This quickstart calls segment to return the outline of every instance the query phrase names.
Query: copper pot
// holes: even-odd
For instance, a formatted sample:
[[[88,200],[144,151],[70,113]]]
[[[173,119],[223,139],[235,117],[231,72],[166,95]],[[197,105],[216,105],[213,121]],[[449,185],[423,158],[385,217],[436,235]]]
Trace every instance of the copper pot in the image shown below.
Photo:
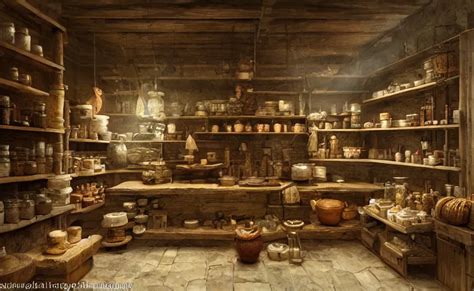
[[[331,199],[322,199],[318,200],[311,200],[311,206],[316,213],[321,224],[325,225],[334,226],[339,224],[341,220],[343,211],[345,207],[345,203],[339,200]]]

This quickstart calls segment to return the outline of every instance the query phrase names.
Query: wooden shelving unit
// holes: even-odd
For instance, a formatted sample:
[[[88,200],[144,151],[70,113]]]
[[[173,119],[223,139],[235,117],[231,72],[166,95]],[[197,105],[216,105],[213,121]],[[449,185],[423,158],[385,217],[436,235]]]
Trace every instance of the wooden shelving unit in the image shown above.
[[[34,54],[28,51],[20,49],[11,44],[6,43],[0,40],[0,50],[13,57],[13,58],[28,62],[38,67],[50,70],[60,70],[64,71],[65,70],[64,66],[56,64],[56,63],[43,57]]]
[[[432,223],[427,224],[429,225],[424,225],[421,227],[414,225],[406,227],[394,222],[390,221],[387,219],[381,217],[376,213],[368,206],[363,207],[363,208],[366,214],[371,217],[379,221],[393,229],[405,234],[420,233],[425,233],[430,232],[434,229],[434,224]]]
[[[309,159],[313,162],[330,163],[356,163],[375,164],[379,164],[395,166],[407,167],[427,169],[445,171],[460,172],[461,168],[456,167],[440,166],[433,166],[418,164],[399,162],[387,160],[367,159]]]
[[[22,131],[29,132],[49,133],[60,134],[64,134],[64,129],[59,129],[47,128],[43,129],[43,128],[30,127],[22,126],[4,125],[0,125],[0,130]]]
[[[55,207],[53,208],[50,214],[46,215],[38,215],[33,218],[29,220],[21,220],[19,223],[15,224],[5,224],[1,226],[0,227],[0,234],[16,230],[33,224],[59,215],[64,214],[74,209],[76,207],[73,205],[65,205],[67,206]]]
[[[15,81],[8,80],[3,78],[0,78],[0,87],[10,91],[27,95],[39,97],[48,97],[50,93],[31,87],[32,86],[27,86]]]
[[[455,129],[459,129],[460,125],[458,124],[451,124],[447,125],[443,125],[423,126],[417,126],[401,127],[379,128],[374,128],[352,129],[319,129],[318,132],[327,132],[329,133],[334,132],[350,132],[359,133],[364,132],[399,131],[411,131],[434,130],[440,130]]]

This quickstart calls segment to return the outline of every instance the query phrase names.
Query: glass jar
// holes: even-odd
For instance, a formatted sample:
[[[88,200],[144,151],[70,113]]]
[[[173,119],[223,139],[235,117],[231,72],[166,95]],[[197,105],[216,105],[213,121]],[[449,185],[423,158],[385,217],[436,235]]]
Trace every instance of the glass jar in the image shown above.
[[[25,163],[24,170],[24,174],[27,175],[33,175],[37,174],[38,168],[37,170],[37,165],[36,161],[28,161]]]
[[[397,200],[395,199],[396,193],[395,188],[395,184],[394,184],[390,182],[386,182],[384,185],[384,199],[387,200],[393,201]]]
[[[38,194],[36,195],[35,204],[35,211],[36,215],[46,215],[50,213],[52,209],[52,200],[44,194]]]
[[[15,38],[14,43],[16,47],[24,50],[29,51],[31,50],[31,37],[29,34],[28,28],[19,28],[15,33]]]
[[[6,177],[10,176],[11,167],[10,163],[10,159],[8,158],[0,158],[0,177]]]
[[[5,23],[0,23],[0,40],[9,44],[15,44],[15,30],[14,23],[8,22],[3,22]]]
[[[407,180],[408,182],[408,177],[393,177],[393,178],[395,182],[395,201],[396,205],[400,205],[403,208],[407,207],[406,206],[406,199],[408,195],[408,185]]]
[[[12,224],[14,224],[19,223],[20,219],[20,210],[19,208],[20,204],[18,199],[8,199],[4,201],[5,213],[5,223]]]
[[[20,202],[20,218],[23,219],[28,220],[32,219],[35,215],[35,201],[31,199],[27,198]]]
[[[11,114],[11,109],[7,107],[0,107],[0,124],[4,125],[8,125],[10,124]]]

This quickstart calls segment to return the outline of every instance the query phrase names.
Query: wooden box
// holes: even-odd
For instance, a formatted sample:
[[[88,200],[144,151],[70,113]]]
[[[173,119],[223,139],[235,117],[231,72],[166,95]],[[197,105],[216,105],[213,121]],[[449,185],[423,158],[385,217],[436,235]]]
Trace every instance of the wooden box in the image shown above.
[[[382,244],[380,250],[380,255],[383,261],[386,263],[398,272],[403,276],[406,277],[407,273],[407,263],[406,258],[402,253],[386,244]]]

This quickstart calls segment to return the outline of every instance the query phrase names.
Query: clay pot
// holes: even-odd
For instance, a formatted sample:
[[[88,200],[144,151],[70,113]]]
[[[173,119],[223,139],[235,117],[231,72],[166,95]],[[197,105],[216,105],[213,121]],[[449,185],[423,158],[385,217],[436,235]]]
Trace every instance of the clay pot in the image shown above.
[[[331,199],[322,199],[318,200],[311,200],[311,206],[316,213],[321,224],[325,225],[334,226],[338,225],[340,222],[342,217],[342,213],[345,207],[345,203],[339,200]]]
[[[263,247],[263,242],[260,229],[256,226],[248,228],[238,228],[236,231],[235,242],[235,246],[241,262],[250,264],[258,262],[259,255]]]

